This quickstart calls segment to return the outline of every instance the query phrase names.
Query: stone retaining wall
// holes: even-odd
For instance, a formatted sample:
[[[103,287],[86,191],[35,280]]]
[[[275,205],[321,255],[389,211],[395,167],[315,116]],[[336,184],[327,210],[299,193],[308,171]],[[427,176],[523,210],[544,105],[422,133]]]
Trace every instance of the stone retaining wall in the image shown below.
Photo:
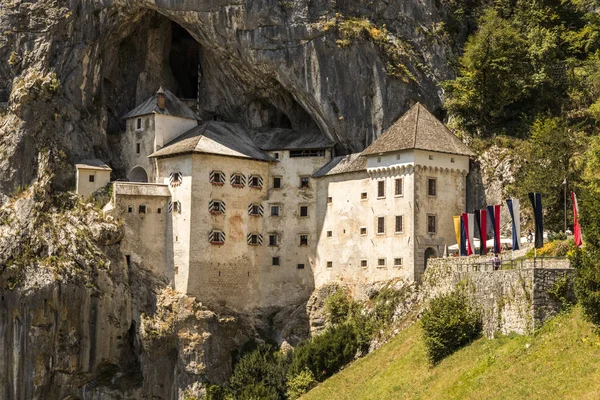
[[[566,274],[571,279],[574,270],[568,266],[568,262],[556,263],[548,268],[521,268],[495,271],[491,270],[475,270],[467,268],[468,264],[456,265],[453,259],[435,259],[430,262],[422,283],[422,294],[427,298],[432,298],[451,291],[459,284],[465,284],[468,288],[468,292],[477,305],[481,308],[483,315],[483,328],[486,336],[492,337],[498,332],[504,334],[513,333],[524,334],[529,333],[540,326],[548,319],[554,316],[560,310],[561,304],[549,294],[549,290],[553,289],[557,280]]]

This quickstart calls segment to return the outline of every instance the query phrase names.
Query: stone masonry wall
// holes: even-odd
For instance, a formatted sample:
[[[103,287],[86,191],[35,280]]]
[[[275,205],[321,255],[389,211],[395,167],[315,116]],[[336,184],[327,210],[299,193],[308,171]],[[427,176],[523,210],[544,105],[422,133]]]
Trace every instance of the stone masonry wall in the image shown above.
[[[453,259],[432,259],[422,281],[422,297],[427,298],[433,298],[451,291],[459,284],[465,284],[468,288],[468,292],[483,314],[483,329],[486,336],[492,337],[497,333],[506,334],[511,333],[526,334],[537,328],[560,311],[561,304],[548,293],[554,286],[556,281],[564,275],[571,277],[574,271],[572,268],[528,268],[493,271],[479,271],[456,267]]]

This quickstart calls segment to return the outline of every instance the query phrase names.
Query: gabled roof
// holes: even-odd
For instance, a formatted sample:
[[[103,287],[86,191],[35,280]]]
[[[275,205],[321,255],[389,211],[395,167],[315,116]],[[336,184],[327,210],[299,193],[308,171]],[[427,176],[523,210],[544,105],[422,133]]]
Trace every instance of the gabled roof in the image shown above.
[[[264,161],[274,161],[276,160],[257,147],[251,139],[248,132],[241,124],[225,122],[208,121],[194,128],[168,143],[161,149],[149,156],[152,157],[166,157],[180,154],[197,153],[213,154],[220,155],[252,159]]]
[[[361,153],[364,155],[370,155],[393,152],[403,150],[414,149],[446,153],[469,156],[474,156],[474,153],[441,122],[424,107],[419,103],[417,103],[412,107],[366,149]]]
[[[131,111],[123,116],[123,119],[128,119],[146,115],[155,114],[166,115],[196,120],[198,119],[197,115],[184,103],[176,96],[171,92],[161,87],[155,94]],[[165,98],[165,107],[162,109],[157,106],[157,95],[163,94]]]
[[[324,149],[333,147],[333,143],[323,134],[318,130],[312,130],[300,131],[289,129],[276,128],[264,131],[256,131],[252,132],[252,139],[258,148],[266,151],[281,150],[309,150]]]
[[[75,164],[76,169],[100,170],[108,171],[112,171],[112,170],[107,164],[100,160],[96,159],[90,159],[86,160],[83,160]]]
[[[346,173],[362,171],[366,171],[367,167],[367,158],[359,153],[355,153],[347,155],[335,157],[328,163],[312,175],[315,178]]]

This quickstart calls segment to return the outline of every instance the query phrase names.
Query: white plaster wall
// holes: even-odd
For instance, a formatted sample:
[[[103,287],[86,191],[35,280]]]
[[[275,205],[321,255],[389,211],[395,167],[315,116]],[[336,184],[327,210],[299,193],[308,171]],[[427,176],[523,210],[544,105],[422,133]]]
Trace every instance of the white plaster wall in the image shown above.
[[[399,277],[413,279],[413,232],[414,228],[412,220],[414,205],[412,186],[414,176],[411,169],[405,169],[403,173],[385,174],[373,177],[364,172],[336,175],[319,178],[317,207],[319,216],[318,232],[319,238],[315,271],[315,285],[318,287],[329,282],[344,281],[353,284],[374,282]],[[400,196],[394,196],[394,182],[395,178],[403,178],[404,194]],[[396,235],[395,231],[395,215],[403,215],[403,232]],[[385,217],[385,235],[377,234],[377,219],[380,215]],[[378,198],[377,187],[380,180],[386,181],[385,198]],[[394,258],[403,258],[402,267],[394,267]],[[386,265],[382,267],[378,265],[378,258],[386,258]],[[363,236],[360,232],[361,227],[367,227],[367,234]],[[367,200],[361,199],[361,192],[367,192]],[[363,259],[367,259],[367,267],[360,267]],[[327,267],[327,261],[333,261],[332,269]],[[332,197],[332,204],[327,204],[327,197]],[[332,231],[332,237],[327,237],[327,231]]]
[[[154,151],[158,150],[171,141],[184,133],[197,126],[198,124],[197,120],[183,118],[166,115],[157,114],[154,116],[155,120],[155,132],[156,132],[154,144]]]
[[[437,152],[418,150],[405,150],[403,151],[383,154],[379,156],[375,155],[368,156],[367,165],[367,169],[372,169],[395,166],[422,165],[430,166],[434,167],[465,170],[469,170],[469,157],[465,156]],[[433,159],[429,159],[430,155]]]
[[[110,181],[110,177],[111,171],[105,170],[89,169],[81,168],[77,168],[76,181],[76,193],[80,196],[85,198],[89,196],[96,191],[106,186]],[[95,176],[94,182],[89,182],[89,176]]]
[[[136,130],[137,118],[131,118],[126,121],[126,129],[125,134],[122,139],[121,146],[122,155],[126,170],[127,176],[135,166],[143,167],[148,175],[148,182],[154,182],[156,175],[154,168],[153,161],[147,157],[154,152],[155,115],[141,116],[142,122],[142,129]],[[136,153],[136,146],[138,142],[140,145],[140,154]]]
[[[400,152],[381,154],[383,155],[369,155],[367,158],[367,168],[369,169],[385,167],[396,166],[402,166],[413,165],[415,161],[415,155],[413,150],[398,151]]]
[[[115,190],[114,196],[115,212],[122,218],[124,229],[124,236],[121,242],[121,251],[124,256],[129,256],[132,262],[151,272],[172,282],[173,278],[172,264],[169,259],[171,242],[168,234],[170,221],[167,206],[169,200],[168,191],[164,190],[157,191],[155,185],[139,185],[142,188],[136,188],[138,185],[132,185],[134,190],[121,191]],[[139,210],[140,205],[146,206],[146,214],[140,214]],[[133,212],[128,212],[131,206]],[[157,212],[160,207],[161,213]]]

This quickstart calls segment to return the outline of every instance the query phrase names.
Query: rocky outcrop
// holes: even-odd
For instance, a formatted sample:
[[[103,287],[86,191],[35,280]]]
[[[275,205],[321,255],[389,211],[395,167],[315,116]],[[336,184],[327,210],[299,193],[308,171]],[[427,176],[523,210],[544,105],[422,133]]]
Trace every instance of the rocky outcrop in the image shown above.
[[[282,126],[303,129],[318,128],[337,142],[342,151],[358,150],[384,130],[415,101],[420,101],[439,111],[440,97],[436,84],[453,76],[447,62],[453,55],[452,46],[443,28],[447,13],[442,3],[428,3],[427,7],[415,0],[396,2],[246,0],[195,1],[147,0],[133,2],[121,0],[85,1],[47,0],[34,2],[16,0],[2,3],[0,10],[0,58],[8,62],[0,64],[0,92],[10,93],[9,112],[0,112],[0,192],[6,195],[19,185],[29,184],[32,180],[36,155],[43,147],[65,152],[68,163],[81,158],[100,158],[110,163],[120,173],[119,147],[122,115],[161,84],[182,96],[193,96],[200,89],[200,113],[205,118],[216,117],[256,127]],[[57,182],[65,187],[71,184],[72,171],[67,167],[57,175]]]

